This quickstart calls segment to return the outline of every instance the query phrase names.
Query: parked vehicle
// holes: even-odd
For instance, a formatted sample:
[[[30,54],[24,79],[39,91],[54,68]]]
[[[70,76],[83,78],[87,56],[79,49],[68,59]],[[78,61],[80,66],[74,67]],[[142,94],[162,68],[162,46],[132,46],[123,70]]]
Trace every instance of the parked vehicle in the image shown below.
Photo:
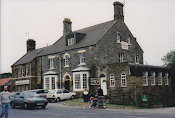
[[[20,92],[17,96],[16,94],[12,100],[11,99],[11,104],[12,108],[16,108],[14,107],[19,106],[25,107],[23,108],[26,109],[38,107],[40,107],[38,106],[42,107],[44,110],[45,108],[48,103],[47,99],[45,98],[38,97],[40,96],[34,92],[31,92],[27,91],[25,92]]]
[[[46,98],[47,97],[47,93],[50,91],[43,89],[36,89],[34,90],[30,90],[28,91],[37,92],[35,93],[39,94],[40,97],[42,97]]]
[[[9,94],[12,96],[10,96],[12,100],[15,96],[15,95],[19,95],[20,92],[13,92]]]
[[[49,100],[47,101],[58,102],[61,100],[69,99],[73,99],[75,97],[76,93],[72,92],[67,91],[69,90],[63,89],[57,89],[53,90],[50,90],[49,93],[48,93],[46,98]]]

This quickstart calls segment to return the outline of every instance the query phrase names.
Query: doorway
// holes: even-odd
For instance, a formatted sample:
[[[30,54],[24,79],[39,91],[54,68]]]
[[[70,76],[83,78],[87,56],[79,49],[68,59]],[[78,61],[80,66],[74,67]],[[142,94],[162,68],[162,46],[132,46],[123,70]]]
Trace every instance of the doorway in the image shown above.
[[[103,90],[103,94],[106,95],[107,95],[107,87],[106,76],[103,74],[101,74],[100,77],[101,89]]]
[[[69,92],[70,90],[70,77],[69,76],[65,76],[64,82],[65,80],[64,84],[65,90],[66,88]]]

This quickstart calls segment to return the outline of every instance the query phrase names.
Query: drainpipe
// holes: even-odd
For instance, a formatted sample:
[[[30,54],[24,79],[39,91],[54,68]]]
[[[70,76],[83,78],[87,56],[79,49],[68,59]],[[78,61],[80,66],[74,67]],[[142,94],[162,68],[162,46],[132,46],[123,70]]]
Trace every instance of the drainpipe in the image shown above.
[[[31,62],[30,64],[30,91],[31,89]]]
[[[60,64],[59,62],[60,66],[60,90],[62,87],[61,82],[62,84],[61,72],[62,71],[61,66],[62,62],[61,64],[61,54],[60,52],[59,58]]]

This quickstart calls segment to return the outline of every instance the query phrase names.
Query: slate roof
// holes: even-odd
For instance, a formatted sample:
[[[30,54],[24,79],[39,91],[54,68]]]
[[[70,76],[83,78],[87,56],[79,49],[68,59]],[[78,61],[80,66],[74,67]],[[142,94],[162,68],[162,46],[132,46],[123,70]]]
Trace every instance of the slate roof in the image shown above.
[[[65,37],[63,36],[52,45],[39,49],[34,50],[26,54],[11,66],[23,64],[31,62],[34,58],[41,56],[52,54],[68,50],[77,49],[75,48],[80,48],[96,44],[105,33],[114,25],[117,21],[112,20],[104,23],[99,24],[89,27],[72,32],[73,33],[77,32],[80,33],[86,34],[84,38],[81,41],[74,45],[66,46],[66,44]]]
[[[151,75],[151,72],[155,72],[156,74],[157,76],[159,72],[162,72],[164,76],[165,73],[169,73],[170,75],[170,68],[163,66],[159,66],[145,65],[141,64],[129,63],[128,65],[130,69],[130,72],[132,76],[143,76],[143,72],[147,71],[149,76]]]

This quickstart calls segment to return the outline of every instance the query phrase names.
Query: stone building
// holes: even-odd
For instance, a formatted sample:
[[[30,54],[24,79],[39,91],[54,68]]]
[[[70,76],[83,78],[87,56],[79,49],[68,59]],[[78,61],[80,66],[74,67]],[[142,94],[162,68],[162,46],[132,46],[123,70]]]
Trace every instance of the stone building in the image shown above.
[[[65,18],[63,22],[63,36],[52,45],[39,49],[35,49],[35,41],[30,39],[27,42],[27,53],[14,64],[12,66],[12,70],[13,84],[17,86],[15,86],[15,90],[23,90],[39,88],[50,89],[64,88],[74,92],[81,93],[86,88],[94,92],[96,91],[96,87],[99,83],[104,91],[104,95],[111,96],[111,100],[120,95],[123,94],[129,95],[130,86],[134,86],[133,84],[126,87],[122,87],[120,86],[123,81],[118,81],[122,79],[121,78],[122,67],[126,71],[125,76],[127,77],[126,81],[130,81],[129,77],[133,78],[131,80],[137,84],[141,84],[138,86],[143,86],[142,76],[129,75],[129,71],[130,63],[136,65],[136,66],[141,65],[144,67],[143,62],[143,51],[139,45],[136,39],[132,34],[124,22],[123,8],[123,4],[119,2],[114,2],[114,20],[92,26],[75,31],[72,31],[72,24],[71,19]],[[113,82],[116,85],[113,87],[110,86],[110,75],[112,72],[117,80]],[[112,93],[112,91],[118,88],[120,87],[122,93]],[[148,74],[149,70],[146,70],[147,74]],[[123,99],[121,98],[115,98],[118,99]],[[142,89],[144,87],[139,87]]]

